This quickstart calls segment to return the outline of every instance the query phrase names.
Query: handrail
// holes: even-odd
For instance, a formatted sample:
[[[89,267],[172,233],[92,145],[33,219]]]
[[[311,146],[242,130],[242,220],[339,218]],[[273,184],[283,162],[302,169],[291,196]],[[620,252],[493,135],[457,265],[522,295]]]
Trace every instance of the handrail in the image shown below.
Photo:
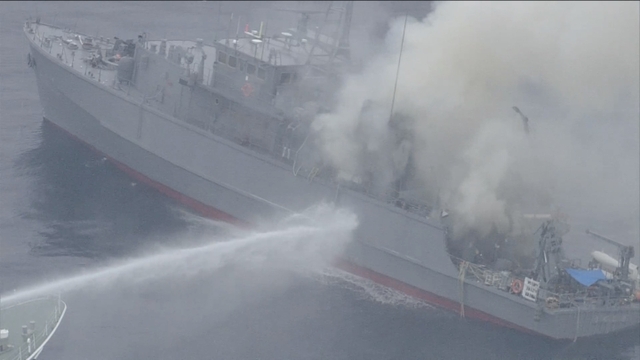
[[[55,329],[62,317],[66,309],[66,304],[60,300],[60,307],[56,304],[53,315],[49,316],[45,322],[45,326],[41,331],[33,333],[29,335],[30,343],[23,341],[21,345],[14,347],[13,351],[17,353],[12,357],[6,360],[24,360],[28,359],[35,354],[39,347],[43,345],[43,344]]]
[[[536,302],[545,304],[548,310],[553,310],[559,308],[593,308],[607,306],[622,306],[632,304],[634,293],[627,295],[590,295],[587,289],[573,293],[564,293],[554,292],[548,289],[540,287]],[[489,269],[484,265],[471,263],[460,258],[450,255],[456,265],[459,269],[463,268],[462,264],[464,263],[464,267],[465,275],[471,276],[471,279],[467,277],[464,279],[469,280],[473,279],[488,286],[496,287],[500,284],[495,279],[504,280],[499,277],[494,276],[502,272]],[[506,282],[510,286],[512,280],[520,277],[510,275]],[[521,296],[517,294],[510,294],[514,296]]]

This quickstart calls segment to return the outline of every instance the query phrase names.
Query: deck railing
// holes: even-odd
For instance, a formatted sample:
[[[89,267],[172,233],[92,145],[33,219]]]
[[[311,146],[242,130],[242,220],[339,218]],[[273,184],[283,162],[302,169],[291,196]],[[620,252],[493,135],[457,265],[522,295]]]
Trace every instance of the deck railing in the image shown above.
[[[540,303],[550,310],[566,308],[579,308],[583,309],[587,308],[625,306],[634,302],[634,294],[633,289],[627,294],[615,294],[607,295],[597,294],[593,288],[588,288],[575,292],[555,292],[545,288],[541,287],[537,290],[536,298],[536,302]],[[518,291],[514,292],[512,286],[514,280],[524,281],[524,277],[515,276],[511,273],[506,271],[496,271],[488,268],[484,265],[471,263],[451,255],[451,257],[459,268],[464,270],[461,273],[461,280],[474,281],[488,286],[495,287],[508,293],[513,296],[521,296],[522,288]]]
[[[5,360],[24,360],[28,359],[38,352],[43,350],[39,349],[55,329],[61,318],[66,310],[66,304],[58,298],[51,298],[51,300],[57,302],[54,308],[54,311],[45,322],[45,326],[40,330],[31,333],[27,335],[19,334],[23,338],[18,341],[22,344],[18,345],[12,344],[14,347],[13,351],[14,355]]]

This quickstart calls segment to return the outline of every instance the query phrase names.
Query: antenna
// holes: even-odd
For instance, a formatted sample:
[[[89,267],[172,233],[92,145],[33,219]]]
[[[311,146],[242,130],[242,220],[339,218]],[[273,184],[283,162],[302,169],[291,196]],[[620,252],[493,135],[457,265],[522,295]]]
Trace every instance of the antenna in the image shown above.
[[[234,44],[236,48],[237,46],[237,42],[239,34],[240,26],[240,20],[241,16],[238,16],[237,28]]]
[[[35,4],[36,19],[37,19],[36,23],[39,23],[40,22],[40,18],[38,5],[36,1],[34,4]]]
[[[229,46],[229,30],[233,20],[234,14],[232,11],[226,30],[225,35],[225,45]]]
[[[218,2],[219,6],[218,5],[217,18],[217,24],[221,24],[222,6],[222,2]],[[214,42],[217,42],[218,38],[218,33],[217,28],[216,31],[214,33]],[[215,26],[218,27],[219,25]]]
[[[396,76],[393,94],[391,106],[390,118],[388,119],[391,120],[393,113],[394,107],[397,88],[399,74],[401,62],[403,48],[407,22],[408,17],[408,13],[405,17],[401,44],[399,58],[397,67]]]
[[[265,48],[265,44],[263,43],[262,42],[262,47],[261,51],[260,60],[262,61],[264,53]],[[265,24],[264,31],[265,34],[267,34],[268,24],[268,20]],[[267,46],[269,42],[269,38],[267,37],[266,36],[267,44]]]

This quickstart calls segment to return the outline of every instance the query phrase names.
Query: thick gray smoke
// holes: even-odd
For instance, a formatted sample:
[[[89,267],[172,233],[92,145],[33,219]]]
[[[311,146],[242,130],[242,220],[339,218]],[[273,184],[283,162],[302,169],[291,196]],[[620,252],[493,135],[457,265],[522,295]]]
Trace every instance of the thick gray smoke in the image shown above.
[[[340,93],[340,102],[334,112],[318,116],[314,123],[327,161],[339,170],[339,178],[358,181],[369,173],[388,186],[401,177],[412,154],[415,171],[414,184],[428,201],[458,214],[458,227],[488,233],[493,226],[504,230],[508,223],[507,214],[513,211],[547,209],[552,205],[587,208],[594,216],[625,216],[638,221],[639,151],[639,9],[639,2],[447,2],[436,4],[435,10],[422,20],[408,18],[393,118],[390,123],[390,111],[404,21],[404,17],[393,20],[385,41],[385,50],[370,60],[362,72],[347,79]],[[515,105],[529,118],[530,134],[525,134],[523,120],[514,110]]]

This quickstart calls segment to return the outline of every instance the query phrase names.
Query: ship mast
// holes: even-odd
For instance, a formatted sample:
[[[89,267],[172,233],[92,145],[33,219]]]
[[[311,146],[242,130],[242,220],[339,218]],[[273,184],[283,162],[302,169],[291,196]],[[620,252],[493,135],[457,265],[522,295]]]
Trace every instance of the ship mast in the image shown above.
[[[405,17],[402,37],[400,50],[398,62],[397,66],[396,75],[393,94],[392,99],[390,114],[389,120],[391,120],[393,113],[395,102],[397,88],[400,68],[404,43],[406,28],[408,17],[408,15],[405,15]]]
[[[315,31],[313,44],[308,54],[306,62],[307,65],[311,64],[312,59],[324,57],[326,64],[330,64],[339,56],[347,60],[350,59],[349,35],[353,10],[353,1],[344,1],[341,5],[335,4],[341,2],[330,2],[323,21],[320,27]],[[328,26],[333,24],[337,25],[332,33],[328,36],[323,33]],[[324,41],[320,38],[329,38],[329,41]]]
[[[342,56],[346,58],[346,59],[350,59],[350,52],[349,39],[351,23],[352,16],[353,10],[353,1],[347,1],[344,8],[345,12],[340,33],[341,33],[336,51],[335,55]]]

